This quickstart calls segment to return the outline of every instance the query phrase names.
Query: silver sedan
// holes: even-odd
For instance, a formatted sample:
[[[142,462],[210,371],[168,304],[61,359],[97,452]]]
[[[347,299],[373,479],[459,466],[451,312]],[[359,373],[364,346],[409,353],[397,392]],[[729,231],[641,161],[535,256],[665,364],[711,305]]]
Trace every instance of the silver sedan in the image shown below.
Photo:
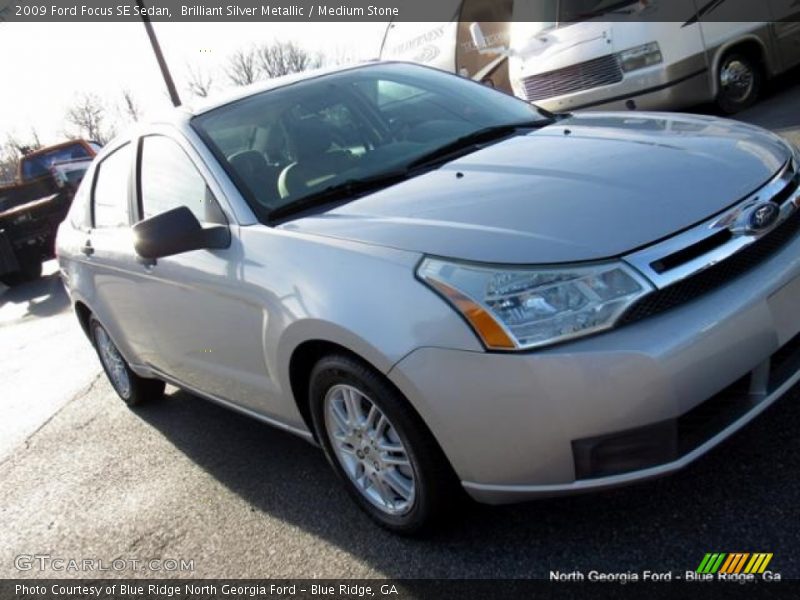
[[[800,191],[800,155],[779,138],[755,127],[712,118],[651,113],[554,114],[459,77],[404,63],[377,63],[274,80],[205,106],[179,109],[162,121],[147,124],[107,145],[86,176],[57,239],[60,267],[78,317],[117,393],[130,405],[158,398],[167,382],[318,443],[355,501],[382,525],[399,532],[419,532],[447,512],[460,487],[477,500],[494,503],[610,487],[670,473],[702,455],[763,411],[800,378]]]

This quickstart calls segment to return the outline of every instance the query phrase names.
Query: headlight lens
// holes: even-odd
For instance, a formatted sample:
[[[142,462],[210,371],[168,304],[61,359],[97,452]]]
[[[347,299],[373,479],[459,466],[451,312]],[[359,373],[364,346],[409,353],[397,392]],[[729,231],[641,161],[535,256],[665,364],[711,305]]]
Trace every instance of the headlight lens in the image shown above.
[[[629,72],[648,67],[653,65],[663,63],[663,57],[658,42],[653,42],[644,45],[626,50],[619,53],[620,65],[625,72]]]
[[[650,283],[630,267],[622,263],[608,263],[589,266],[554,268],[527,268],[517,267],[497,268],[427,258],[419,265],[418,276],[447,299],[464,316],[488,348],[498,350],[528,349],[552,344],[609,329],[630,305],[654,289]]]

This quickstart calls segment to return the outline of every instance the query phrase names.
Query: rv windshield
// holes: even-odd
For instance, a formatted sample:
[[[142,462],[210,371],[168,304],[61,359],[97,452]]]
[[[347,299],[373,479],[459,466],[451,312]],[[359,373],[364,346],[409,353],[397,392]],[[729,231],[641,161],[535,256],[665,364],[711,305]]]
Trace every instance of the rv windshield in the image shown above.
[[[545,31],[577,22],[612,14],[630,14],[636,6],[641,4],[641,0],[517,0],[514,4],[514,21],[526,23],[533,27],[534,35]]]

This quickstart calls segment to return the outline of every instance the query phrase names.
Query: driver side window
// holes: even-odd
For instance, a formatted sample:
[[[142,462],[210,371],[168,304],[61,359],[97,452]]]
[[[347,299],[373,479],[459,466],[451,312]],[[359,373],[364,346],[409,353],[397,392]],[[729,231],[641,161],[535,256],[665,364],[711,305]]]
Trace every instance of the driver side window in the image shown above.
[[[139,177],[142,218],[148,218],[185,205],[201,223],[225,224],[225,218],[203,177],[183,149],[172,139],[159,135],[153,135],[142,138]]]

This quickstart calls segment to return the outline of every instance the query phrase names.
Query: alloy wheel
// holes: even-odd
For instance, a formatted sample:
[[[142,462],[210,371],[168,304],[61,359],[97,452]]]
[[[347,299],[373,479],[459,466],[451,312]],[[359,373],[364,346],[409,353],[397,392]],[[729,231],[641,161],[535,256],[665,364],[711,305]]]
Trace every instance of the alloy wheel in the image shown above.
[[[327,434],[335,455],[348,477],[362,496],[383,512],[393,515],[404,515],[413,508],[416,495],[416,478],[408,453],[395,428],[386,416],[369,397],[351,385],[337,384],[328,390],[324,399],[324,411]]]

